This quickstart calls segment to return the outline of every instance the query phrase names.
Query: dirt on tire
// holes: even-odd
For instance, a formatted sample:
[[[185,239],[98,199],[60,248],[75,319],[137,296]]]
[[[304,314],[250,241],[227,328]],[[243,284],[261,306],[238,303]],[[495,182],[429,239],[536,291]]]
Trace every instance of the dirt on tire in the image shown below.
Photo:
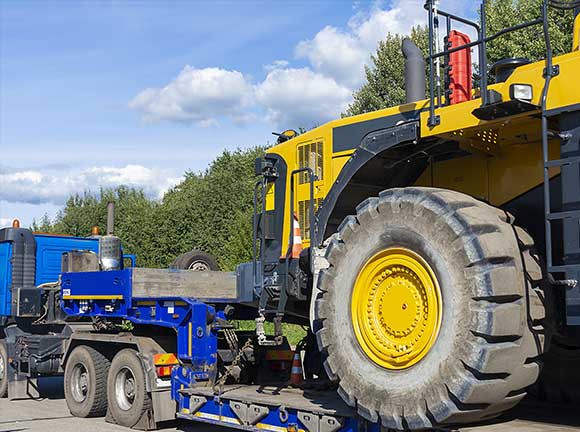
[[[510,214],[461,193],[441,189],[408,187],[383,191],[378,198],[370,198],[358,206],[355,215],[347,217],[339,228],[338,236],[331,240],[326,252],[329,267],[321,271],[318,281],[319,294],[315,304],[315,329],[319,347],[326,357],[324,365],[329,377],[339,383],[339,394],[365,418],[396,430],[410,430],[477,421],[494,417],[516,405],[526,394],[526,389],[537,380],[540,370],[540,357],[543,352],[543,330],[544,310],[542,291],[542,271],[532,251],[533,241],[524,230],[516,226]],[[404,370],[388,370],[371,361],[360,348],[351,323],[350,298],[358,272],[374,254],[389,247],[405,247],[421,255],[434,270],[441,286],[442,314],[440,330],[433,346],[420,362]]]

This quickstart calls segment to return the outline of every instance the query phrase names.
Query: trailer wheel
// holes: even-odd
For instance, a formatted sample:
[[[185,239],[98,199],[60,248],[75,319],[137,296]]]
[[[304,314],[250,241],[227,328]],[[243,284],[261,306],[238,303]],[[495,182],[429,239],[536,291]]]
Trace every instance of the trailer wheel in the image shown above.
[[[326,359],[324,365],[331,379],[339,382],[339,395],[364,418],[395,430],[417,430],[458,423],[468,423],[497,416],[515,405],[526,395],[526,389],[538,379],[542,352],[544,309],[541,290],[542,272],[532,251],[533,241],[524,230],[514,225],[511,215],[464,194],[441,189],[408,187],[388,190],[358,206],[356,216],[347,217],[339,228],[339,236],[331,241],[325,254],[330,267],[321,271],[318,286],[321,293],[316,300],[315,311],[318,344]]]
[[[196,249],[195,249],[183,254],[176,258],[171,265],[171,268],[195,271],[219,271],[219,267],[216,260],[212,255]]]
[[[131,349],[123,349],[113,358],[107,382],[109,411],[111,415],[117,424],[127,427],[134,427],[146,413],[151,410],[152,405],[150,396],[146,389],[145,378],[145,374],[141,360],[139,359],[135,350]]]
[[[107,399],[106,388],[107,376],[110,365],[110,361],[102,354],[93,348],[85,345],[80,345],[73,350],[68,359],[65,367],[64,384],[64,389],[66,401],[70,411],[74,416],[83,418],[104,416],[107,409]]]
[[[8,384],[8,359],[6,346],[4,342],[0,340],[0,398],[3,398],[7,396]]]

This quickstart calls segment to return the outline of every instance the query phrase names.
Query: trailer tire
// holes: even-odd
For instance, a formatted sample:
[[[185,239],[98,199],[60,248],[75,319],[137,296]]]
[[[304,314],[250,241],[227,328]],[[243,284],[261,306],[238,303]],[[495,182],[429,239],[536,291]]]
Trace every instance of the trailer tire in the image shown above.
[[[109,412],[115,423],[127,427],[134,427],[152,408],[151,398],[146,389],[145,374],[141,360],[138,356],[136,351],[132,349],[124,349],[116,354],[112,361],[107,383]]]
[[[0,398],[3,398],[7,397],[8,389],[8,360],[7,349],[4,341],[0,341]]]
[[[80,345],[73,349],[66,362],[64,378],[64,390],[66,402],[70,411],[74,416],[83,418],[104,416],[107,409],[107,376],[110,365],[110,361],[102,354],[90,346]]]
[[[383,191],[378,198],[370,198],[358,206],[356,216],[348,216],[339,227],[339,236],[331,241],[325,254],[330,266],[319,274],[314,324],[319,347],[326,356],[324,366],[330,378],[338,383],[340,396],[363,417],[388,429],[417,430],[459,423],[468,423],[495,417],[517,404],[526,394],[526,389],[538,379],[542,352],[544,309],[541,287],[542,271],[532,250],[533,240],[524,230],[513,225],[513,217],[507,213],[461,193],[441,189],[408,187]],[[429,324],[439,315],[439,326]]]
[[[215,258],[211,255],[205,252],[195,249],[192,250],[181,255],[176,258],[171,265],[171,268],[196,271],[219,271],[219,267]]]

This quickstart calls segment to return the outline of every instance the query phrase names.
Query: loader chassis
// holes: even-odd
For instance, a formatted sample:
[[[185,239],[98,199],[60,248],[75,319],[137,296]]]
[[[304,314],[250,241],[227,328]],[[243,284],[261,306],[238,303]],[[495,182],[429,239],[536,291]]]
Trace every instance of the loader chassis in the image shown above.
[[[442,424],[490,418],[515,405],[538,379],[540,365],[551,344],[573,355],[579,345],[580,257],[580,88],[576,83],[580,65],[576,41],[571,52],[553,57],[547,21],[549,7],[579,10],[580,3],[545,0],[538,11],[539,18],[491,35],[486,34],[485,1],[481,3],[481,24],[442,11],[434,1],[427,1],[430,35],[428,61],[429,85],[425,87],[424,68],[411,41],[404,41],[407,104],[336,120],[301,134],[285,131],[256,167],[262,177],[256,186],[255,212],[254,285],[260,297],[259,315],[279,320],[288,312],[308,320],[322,352],[326,374],[338,384],[342,398],[365,419],[396,429],[419,429]],[[488,85],[486,44],[503,34],[534,26],[543,35],[546,46],[546,60],[505,59],[492,66],[496,82]],[[554,390],[539,389],[541,395],[561,394],[563,399],[578,399],[578,392],[565,386],[576,373],[573,369],[552,383]],[[468,50],[477,45],[480,86],[471,93],[471,62]],[[295,214],[302,232],[299,266],[294,265]],[[474,42],[452,28],[458,22],[473,27],[479,38]],[[468,349],[458,353],[445,343],[452,332]],[[438,53],[434,41],[445,24],[448,44]],[[416,97],[426,87],[430,90],[427,100]],[[449,325],[449,314],[466,325]],[[441,326],[431,325],[433,315],[442,317]],[[577,42],[580,19],[577,14],[574,31]],[[440,66],[446,82],[437,81]],[[312,299],[307,310],[302,299]],[[441,371],[438,378],[431,375],[433,369]],[[447,350],[447,357],[432,360]],[[380,400],[389,394],[394,400]]]
[[[437,108],[440,126],[428,127],[428,101],[417,102],[335,121],[300,135],[269,150],[266,155],[277,171],[277,176],[268,178],[268,185],[274,191],[265,212],[263,228],[267,231],[263,259],[274,268],[280,268],[280,257],[286,254],[290,224],[289,167],[309,167],[319,172],[314,182],[314,201],[315,213],[312,244],[309,234],[310,226],[306,203],[310,203],[309,191],[305,183],[295,186],[293,209],[297,210],[303,234],[303,245],[318,247],[335,232],[341,222],[366,198],[392,187],[425,186],[459,191],[513,213],[519,224],[531,232],[539,249],[545,250],[542,131],[539,119],[544,63],[538,62],[516,68],[507,82],[495,84],[491,88],[508,101],[510,84],[525,83],[533,86],[536,109],[527,113],[501,117],[493,120],[481,121],[472,113],[480,104],[479,99]],[[552,80],[548,96],[548,112],[550,133],[548,159],[571,158],[569,164],[549,166],[553,212],[579,209],[578,164],[578,128],[580,117],[580,91],[575,83],[576,74],[580,67],[580,56],[575,52],[554,58],[560,73]],[[577,249],[571,244],[579,238],[577,216],[570,214],[563,226],[567,233],[554,229],[555,261],[567,260],[571,264],[577,263]],[[307,162],[299,161],[300,149],[320,143]],[[569,307],[567,314],[569,324],[574,325],[580,317]],[[561,246],[563,237],[573,239],[565,243],[566,253]],[[576,290],[569,290],[569,296],[575,296]],[[572,273],[566,279],[576,279]]]

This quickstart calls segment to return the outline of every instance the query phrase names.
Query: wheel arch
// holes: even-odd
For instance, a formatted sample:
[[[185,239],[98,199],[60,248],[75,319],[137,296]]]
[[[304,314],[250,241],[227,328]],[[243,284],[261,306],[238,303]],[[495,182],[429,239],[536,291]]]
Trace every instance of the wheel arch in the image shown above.
[[[368,197],[375,196],[381,191],[392,187],[412,185],[429,164],[426,158],[415,158],[401,168],[398,162],[405,159],[414,149],[401,149],[407,145],[415,146],[419,137],[419,125],[417,121],[412,121],[388,128],[380,129],[366,134],[342,170],[320,206],[316,216],[314,239],[314,245],[319,246],[324,240],[334,233],[343,219],[348,215],[354,213],[356,206]],[[366,179],[372,179],[372,183],[365,183]],[[385,166],[388,160],[392,161],[389,166]]]

